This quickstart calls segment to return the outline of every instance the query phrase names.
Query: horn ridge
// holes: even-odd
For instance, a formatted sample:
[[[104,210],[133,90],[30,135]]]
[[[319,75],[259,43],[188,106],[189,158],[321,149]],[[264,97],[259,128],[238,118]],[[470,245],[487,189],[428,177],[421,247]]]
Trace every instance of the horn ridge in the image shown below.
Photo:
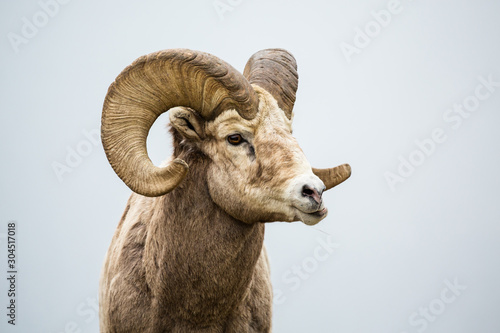
[[[101,137],[104,149],[109,162],[118,176],[135,192],[147,196],[158,196],[173,190],[184,178],[188,171],[188,166],[184,161],[176,159],[168,163],[166,167],[156,167],[148,157],[146,143],[148,133],[155,120],[163,113],[176,106],[190,107],[198,112],[203,119],[212,120],[225,110],[236,109],[244,119],[251,119],[256,115],[258,106],[258,97],[246,79],[230,65],[211,54],[185,49],[173,49],[156,52],[140,57],[122,71],[110,86],[104,101],[101,123]]]
[[[333,168],[323,169],[312,168],[314,174],[320,178],[325,185],[327,191],[328,190],[340,184],[349,178],[351,174],[351,168],[349,164],[343,164]]]
[[[298,86],[298,74],[296,61],[292,54],[285,50],[275,48],[262,50],[254,54],[248,61],[244,70],[244,75],[251,84],[255,84],[267,90],[276,100],[279,106],[285,113],[288,118],[292,119],[293,108],[296,98],[296,93]]]

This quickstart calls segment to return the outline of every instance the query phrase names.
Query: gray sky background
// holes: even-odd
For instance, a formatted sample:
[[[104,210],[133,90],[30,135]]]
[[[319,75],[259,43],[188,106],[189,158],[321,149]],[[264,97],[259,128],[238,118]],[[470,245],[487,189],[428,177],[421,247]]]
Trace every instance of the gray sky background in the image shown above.
[[[325,168],[347,162],[354,168],[350,180],[324,195],[330,215],[317,226],[277,223],[267,225],[265,242],[270,256],[275,294],[274,332],[356,333],[471,332],[500,332],[500,241],[500,158],[500,45],[500,1],[436,1],[422,0],[326,1],[254,0],[134,1],[31,0],[0,2],[0,157],[0,277],[0,332],[98,332],[96,307],[98,280],[103,259],[130,192],[110,168],[97,136],[103,100],[109,85],[124,67],[141,55],[163,49],[183,47],[212,53],[242,71],[247,59],[258,50],[277,46],[291,51],[297,59],[300,79],[295,108],[294,133],[312,165]],[[7,324],[7,222],[17,221],[18,294],[16,327]],[[156,164],[170,156],[170,139],[165,127],[168,117],[163,116],[155,123],[147,146]],[[55,172],[54,165],[65,165],[65,172]]]

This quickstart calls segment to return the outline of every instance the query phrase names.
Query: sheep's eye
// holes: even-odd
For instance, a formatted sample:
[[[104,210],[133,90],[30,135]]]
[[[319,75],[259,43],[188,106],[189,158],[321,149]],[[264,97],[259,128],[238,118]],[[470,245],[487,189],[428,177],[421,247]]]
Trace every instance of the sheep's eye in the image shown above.
[[[244,140],[240,134],[232,134],[234,135],[230,135],[227,137],[227,141],[232,145],[238,145],[244,142]]]

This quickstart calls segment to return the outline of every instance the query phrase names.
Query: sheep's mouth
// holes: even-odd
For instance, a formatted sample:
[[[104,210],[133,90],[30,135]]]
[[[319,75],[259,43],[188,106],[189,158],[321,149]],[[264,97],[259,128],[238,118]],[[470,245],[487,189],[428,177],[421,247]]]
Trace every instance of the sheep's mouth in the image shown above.
[[[309,225],[314,225],[318,223],[326,217],[328,213],[328,209],[322,205],[318,210],[311,212],[305,212],[298,209],[298,220],[302,221],[304,224]]]
[[[320,217],[326,216],[327,212],[328,214],[328,209],[325,207],[323,207],[323,208],[313,213],[311,213],[312,215]]]

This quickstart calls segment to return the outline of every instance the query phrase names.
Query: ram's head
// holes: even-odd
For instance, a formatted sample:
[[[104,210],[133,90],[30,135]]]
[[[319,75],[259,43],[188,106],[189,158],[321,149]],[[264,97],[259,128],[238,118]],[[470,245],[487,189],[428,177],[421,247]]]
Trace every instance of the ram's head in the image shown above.
[[[189,166],[176,151],[195,153],[209,161],[204,178],[210,196],[215,203],[230,215],[244,222],[301,221],[307,224],[316,224],[326,216],[327,210],[323,203],[322,192],[342,182],[350,176],[350,167],[346,164],[330,169],[315,169],[311,167],[292,134],[292,113],[298,81],[295,59],[286,50],[272,49],[260,51],[250,58],[242,75],[231,66],[213,55],[184,49],[176,49],[153,53],[138,59],[121,73],[110,87],[104,103],[102,122],[102,140],[108,160],[117,174],[134,192],[147,196],[161,196],[173,190],[182,183],[189,171]],[[156,167],[149,159],[146,148],[146,137],[152,125],[159,115],[168,110],[173,131],[182,139],[177,141],[173,157],[165,167]]]

